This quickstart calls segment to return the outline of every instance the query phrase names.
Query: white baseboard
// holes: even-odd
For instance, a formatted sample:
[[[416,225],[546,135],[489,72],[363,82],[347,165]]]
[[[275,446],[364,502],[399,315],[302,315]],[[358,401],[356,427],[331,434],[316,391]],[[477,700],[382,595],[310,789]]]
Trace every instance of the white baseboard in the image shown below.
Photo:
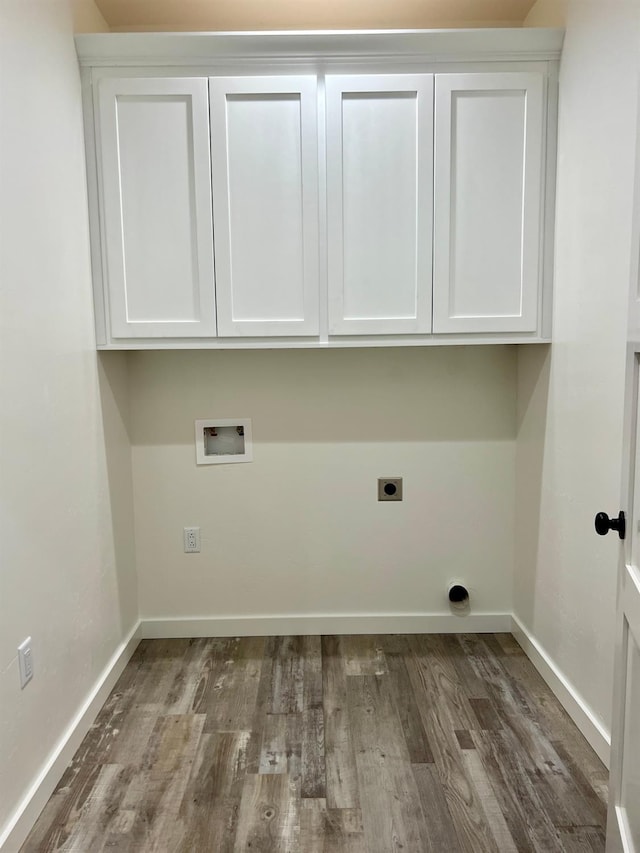
[[[512,618],[511,632],[538,671],[590,745],[608,769],[609,766],[611,740],[610,735],[588,704],[541,645],[529,632],[515,615]]]
[[[0,834],[0,852],[5,853],[17,853],[62,776],[85,735],[89,730],[95,719],[140,641],[138,622],[118,647],[105,667],[73,719],[61,737],[29,790]]]
[[[290,615],[184,618],[142,618],[138,635],[144,639],[206,637],[298,635],[424,633],[502,632],[511,630],[511,615],[507,613],[458,615],[426,613],[382,613],[384,614]]]

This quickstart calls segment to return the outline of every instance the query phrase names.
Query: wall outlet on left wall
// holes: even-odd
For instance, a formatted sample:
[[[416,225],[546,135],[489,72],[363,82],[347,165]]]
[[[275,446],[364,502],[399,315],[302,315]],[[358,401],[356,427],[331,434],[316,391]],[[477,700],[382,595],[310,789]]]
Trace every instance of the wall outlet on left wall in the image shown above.
[[[183,530],[184,552],[187,553],[200,553],[200,527],[185,527]]]
[[[28,636],[18,647],[18,656],[21,688],[24,688],[33,677],[32,637]]]

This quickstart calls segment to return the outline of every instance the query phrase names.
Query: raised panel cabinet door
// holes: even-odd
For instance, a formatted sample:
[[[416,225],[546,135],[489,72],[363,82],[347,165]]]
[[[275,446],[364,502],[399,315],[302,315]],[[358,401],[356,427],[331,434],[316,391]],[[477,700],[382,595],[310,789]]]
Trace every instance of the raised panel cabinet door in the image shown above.
[[[541,263],[541,209],[543,188],[544,78],[540,72],[507,72],[503,73],[447,74],[435,75],[434,306],[433,329],[435,333],[531,332],[537,330]]]
[[[429,333],[431,329],[433,158],[433,74],[397,74],[393,75],[326,76],[329,333],[336,335]]]
[[[207,79],[177,78],[101,78],[97,84],[97,107],[100,177],[103,221],[104,269],[111,337],[117,338],[208,337],[216,335]]]
[[[218,331],[221,336],[311,336],[319,334],[317,77],[313,76],[210,78],[211,128]]]

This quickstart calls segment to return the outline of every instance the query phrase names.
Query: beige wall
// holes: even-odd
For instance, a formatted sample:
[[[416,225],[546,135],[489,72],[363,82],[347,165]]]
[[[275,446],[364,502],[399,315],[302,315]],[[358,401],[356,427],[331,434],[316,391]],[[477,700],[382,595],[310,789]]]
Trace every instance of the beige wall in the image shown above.
[[[72,16],[67,0],[2,0],[0,35],[1,89],[0,229],[1,233],[0,384],[3,404],[0,416],[0,465],[3,499],[0,523],[1,563],[0,606],[0,836],[117,648],[137,620],[137,594],[134,571],[130,445],[127,428],[128,382],[125,355],[97,360],[94,340],[79,74],[72,36]],[[33,642],[34,680],[22,691],[19,684],[17,645],[30,635]]]
[[[417,28],[468,27],[481,26],[520,26],[532,4],[532,0],[401,0],[191,0],[187,3],[180,0],[98,0],[98,5],[114,30],[203,30],[234,31],[249,30]]]
[[[90,33],[109,32],[109,27],[93,0],[71,0],[73,27],[74,33]]]
[[[564,27],[566,22],[569,0],[537,0],[524,21],[523,27]]]
[[[626,322],[631,253],[631,229],[636,137],[639,23],[637,2],[624,0],[571,0],[568,7],[567,28],[561,65],[554,299],[554,342],[549,351],[526,346],[519,350],[518,378],[517,507],[517,538],[514,598],[516,614],[607,729],[610,725],[618,542],[613,536],[601,540],[592,529],[595,512],[618,506],[620,497]]]
[[[136,535],[142,617],[195,617],[322,614],[448,613],[447,584],[460,577],[471,586],[474,612],[511,612],[515,462],[515,350],[511,347],[307,351],[135,353],[130,360]],[[253,418],[254,463],[195,467],[194,419],[246,417]],[[378,476],[404,476],[405,497],[403,503],[378,503],[376,490]],[[202,529],[202,553],[193,556],[182,553],[182,527],[196,525]]]

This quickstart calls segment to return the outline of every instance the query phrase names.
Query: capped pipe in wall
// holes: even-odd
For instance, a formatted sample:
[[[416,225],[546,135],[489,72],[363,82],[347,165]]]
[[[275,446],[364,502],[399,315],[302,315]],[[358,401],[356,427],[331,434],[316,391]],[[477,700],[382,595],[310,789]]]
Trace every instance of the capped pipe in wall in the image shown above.
[[[448,591],[448,597],[450,602],[455,605],[462,605],[468,603],[469,599],[469,592],[465,586],[457,582],[450,584]]]
[[[469,614],[470,610],[470,599],[469,592],[466,586],[458,581],[450,583],[447,591],[451,613],[457,616],[465,616]]]

